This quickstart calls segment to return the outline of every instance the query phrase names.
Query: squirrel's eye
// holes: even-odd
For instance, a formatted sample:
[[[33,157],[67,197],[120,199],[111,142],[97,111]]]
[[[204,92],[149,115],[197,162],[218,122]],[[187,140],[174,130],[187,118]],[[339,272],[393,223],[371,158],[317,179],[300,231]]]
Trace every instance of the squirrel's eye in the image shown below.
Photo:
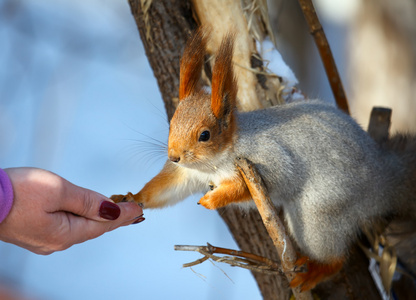
[[[207,131],[203,131],[200,136],[199,139],[199,141],[205,142],[209,140],[210,138],[210,132],[206,130]]]

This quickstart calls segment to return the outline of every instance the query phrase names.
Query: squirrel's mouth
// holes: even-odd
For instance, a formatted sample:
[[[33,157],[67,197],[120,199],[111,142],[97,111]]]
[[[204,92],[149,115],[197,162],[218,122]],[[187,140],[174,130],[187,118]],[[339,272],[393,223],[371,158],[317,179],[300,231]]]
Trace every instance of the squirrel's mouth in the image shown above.
[[[181,167],[182,167],[199,171],[205,173],[214,173],[217,171],[217,167],[210,163],[208,163],[201,161],[196,160],[194,161],[187,161],[184,159],[180,161],[176,163],[174,163]]]

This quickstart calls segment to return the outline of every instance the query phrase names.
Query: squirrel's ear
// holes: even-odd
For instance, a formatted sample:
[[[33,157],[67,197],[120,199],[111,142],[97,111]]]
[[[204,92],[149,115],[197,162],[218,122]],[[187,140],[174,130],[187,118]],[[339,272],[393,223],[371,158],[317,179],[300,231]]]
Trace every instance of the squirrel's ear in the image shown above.
[[[212,84],[211,107],[214,114],[217,119],[222,119],[233,110],[236,104],[237,84],[234,76],[232,59],[233,55],[234,41],[235,38],[233,33],[228,33],[222,41],[214,65],[212,75]]]
[[[192,36],[188,41],[183,54],[180,64],[180,75],[179,96],[180,101],[185,98],[200,88],[199,83],[202,69],[204,62],[208,32],[205,28],[200,27]]]

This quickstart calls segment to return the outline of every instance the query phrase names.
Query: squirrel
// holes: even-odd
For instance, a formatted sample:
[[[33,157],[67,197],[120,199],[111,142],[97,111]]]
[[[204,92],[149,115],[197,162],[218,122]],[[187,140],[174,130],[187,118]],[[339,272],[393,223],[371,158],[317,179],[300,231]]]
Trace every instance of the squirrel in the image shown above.
[[[288,231],[304,256],[297,264],[307,263],[307,271],[298,273],[291,283],[291,287],[300,286],[302,290],[308,290],[339,271],[347,259],[350,247],[357,239],[363,226],[371,226],[373,220],[408,214],[415,215],[416,199],[416,143],[408,145],[405,137],[400,137],[381,147],[349,116],[332,105],[316,100],[300,101],[249,112],[238,112],[236,106],[237,87],[232,62],[235,35],[229,33],[222,39],[212,71],[211,94],[200,83],[208,35],[206,31],[198,29],[186,45],[180,64],[179,104],[171,120],[168,141],[168,159],[161,171],[136,194],[112,195],[114,202],[131,201],[144,204],[144,208],[160,208],[174,204],[197,192],[205,193],[198,203],[209,209],[215,209],[230,205],[236,205],[244,209],[256,208],[247,187],[234,162],[236,158],[243,157],[251,161],[260,173],[272,201],[276,207],[282,208]]]

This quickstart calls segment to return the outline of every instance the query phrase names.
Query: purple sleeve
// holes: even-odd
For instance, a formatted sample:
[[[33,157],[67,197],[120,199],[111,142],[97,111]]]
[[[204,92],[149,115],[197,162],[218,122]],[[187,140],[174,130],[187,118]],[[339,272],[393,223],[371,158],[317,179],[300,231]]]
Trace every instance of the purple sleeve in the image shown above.
[[[4,170],[0,169],[0,223],[6,218],[10,211],[13,203],[13,190],[11,181],[7,174]]]

